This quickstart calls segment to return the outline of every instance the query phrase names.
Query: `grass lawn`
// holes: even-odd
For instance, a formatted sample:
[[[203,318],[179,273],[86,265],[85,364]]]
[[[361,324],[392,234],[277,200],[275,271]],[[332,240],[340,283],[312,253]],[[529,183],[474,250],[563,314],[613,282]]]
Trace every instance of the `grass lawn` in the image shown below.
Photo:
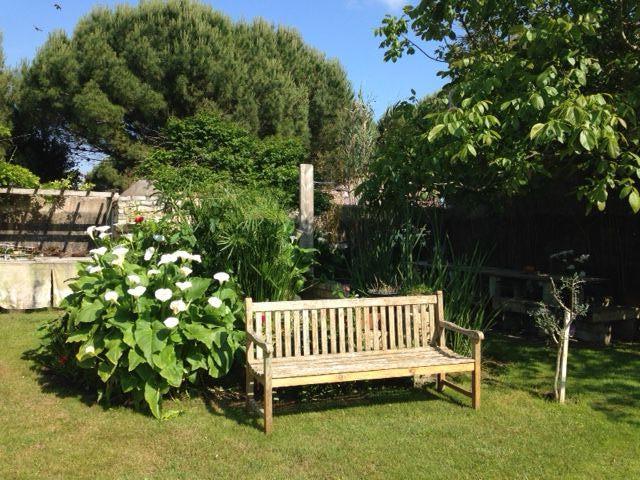
[[[43,380],[23,354],[38,345],[36,327],[54,313],[0,314],[0,478],[261,478],[475,478],[640,478],[640,352],[637,345],[603,349],[571,346],[567,405],[561,407],[543,398],[552,385],[553,354],[541,347],[498,336],[487,343],[482,410],[473,412],[467,399],[454,392],[435,393],[433,389],[374,389],[360,399],[313,402],[281,411],[275,401],[274,433],[268,438],[257,428],[258,424],[233,402],[223,407],[199,397],[177,401],[166,407],[184,409],[184,415],[161,422],[121,406],[106,410],[85,400],[81,394]]]

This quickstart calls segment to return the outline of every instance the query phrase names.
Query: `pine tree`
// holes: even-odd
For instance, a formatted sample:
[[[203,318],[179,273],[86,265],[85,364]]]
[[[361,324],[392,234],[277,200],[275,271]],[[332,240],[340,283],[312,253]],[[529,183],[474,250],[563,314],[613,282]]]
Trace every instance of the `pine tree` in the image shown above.
[[[71,152],[80,144],[85,151],[88,147],[109,155],[119,170],[130,168],[148,156],[150,149],[160,140],[158,135],[170,117],[182,118],[196,114],[204,108],[215,110],[261,137],[278,136],[295,138],[308,148],[311,161],[332,163],[341,141],[346,115],[354,98],[342,66],[305,44],[297,31],[272,25],[262,20],[235,23],[209,6],[190,0],[152,0],[135,6],[123,5],[113,8],[97,8],[80,20],[71,38],[62,32],[52,34],[25,71],[21,105],[26,124],[43,125],[67,138]]]

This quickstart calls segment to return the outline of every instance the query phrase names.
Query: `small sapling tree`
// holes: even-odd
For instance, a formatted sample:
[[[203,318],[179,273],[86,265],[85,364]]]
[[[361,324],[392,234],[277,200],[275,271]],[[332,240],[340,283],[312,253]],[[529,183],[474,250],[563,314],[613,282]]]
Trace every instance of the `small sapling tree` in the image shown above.
[[[588,259],[588,255],[581,255],[570,260],[573,255],[573,251],[565,251],[551,256],[552,259],[560,259],[566,266],[566,273],[556,280],[551,276],[551,292],[555,305],[549,305],[543,301],[539,303],[537,307],[532,313],[536,325],[547,334],[557,347],[557,354],[554,387],[554,397],[560,403],[565,403],[569,344],[571,327],[576,319],[586,314],[589,305],[582,302],[582,293],[585,275],[584,271],[577,271],[576,264],[584,263]]]

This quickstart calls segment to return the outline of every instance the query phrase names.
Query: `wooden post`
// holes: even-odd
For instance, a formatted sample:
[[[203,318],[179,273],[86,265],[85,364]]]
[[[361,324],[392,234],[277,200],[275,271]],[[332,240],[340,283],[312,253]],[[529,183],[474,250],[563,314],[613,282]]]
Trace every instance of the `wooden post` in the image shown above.
[[[300,240],[300,245],[304,248],[313,248],[314,198],[314,180],[313,165],[309,164],[300,164],[300,185],[299,226],[302,233]]]

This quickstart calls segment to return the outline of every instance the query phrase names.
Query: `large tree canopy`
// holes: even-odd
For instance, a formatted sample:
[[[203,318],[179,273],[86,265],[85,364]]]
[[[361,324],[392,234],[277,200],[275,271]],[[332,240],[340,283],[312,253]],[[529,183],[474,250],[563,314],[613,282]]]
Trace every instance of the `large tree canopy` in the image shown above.
[[[395,151],[406,149],[413,168],[397,162],[389,166],[382,157],[369,192],[385,194],[400,189],[406,197],[436,193],[450,199],[465,195],[488,197],[520,194],[550,178],[585,201],[588,207],[606,208],[609,195],[615,192],[627,200],[635,213],[640,209],[640,129],[637,121],[640,104],[640,8],[637,1],[625,0],[602,1],[584,0],[423,0],[416,6],[406,6],[402,18],[387,17],[377,32],[383,39],[381,46],[386,49],[385,59],[395,61],[404,54],[420,52],[444,63],[441,74],[448,81],[435,100],[420,106],[417,111],[411,107],[394,116],[394,121],[409,122],[416,134],[410,139],[396,137],[386,138]],[[420,40],[439,42],[435,52],[430,53]],[[411,171],[420,173],[411,178]]]
[[[11,143],[10,139],[11,135],[11,115],[9,95],[10,95],[10,85],[11,75],[5,65],[4,58],[4,54],[2,46],[2,36],[0,33],[0,161],[2,161],[7,153],[10,149]]]
[[[35,127],[45,127],[74,150],[89,148],[109,155],[120,169],[128,168],[146,157],[170,117],[186,117],[196,113],[203,107],[216,109],[261,137],[276,136],[295,138],[309,149],[312,161],[331,163],[336,146],[340,143],[344,118],[354,96],[342,66],[305,44],[297,31],[273,26],[261,20],[250,23],[235,23],[206,5],[191,0],[143,1],[137,6],[122,5],[113,9],[97,8],[79,22],[71,38],[62,32],[52,33],[25,71],[19,114]]]

